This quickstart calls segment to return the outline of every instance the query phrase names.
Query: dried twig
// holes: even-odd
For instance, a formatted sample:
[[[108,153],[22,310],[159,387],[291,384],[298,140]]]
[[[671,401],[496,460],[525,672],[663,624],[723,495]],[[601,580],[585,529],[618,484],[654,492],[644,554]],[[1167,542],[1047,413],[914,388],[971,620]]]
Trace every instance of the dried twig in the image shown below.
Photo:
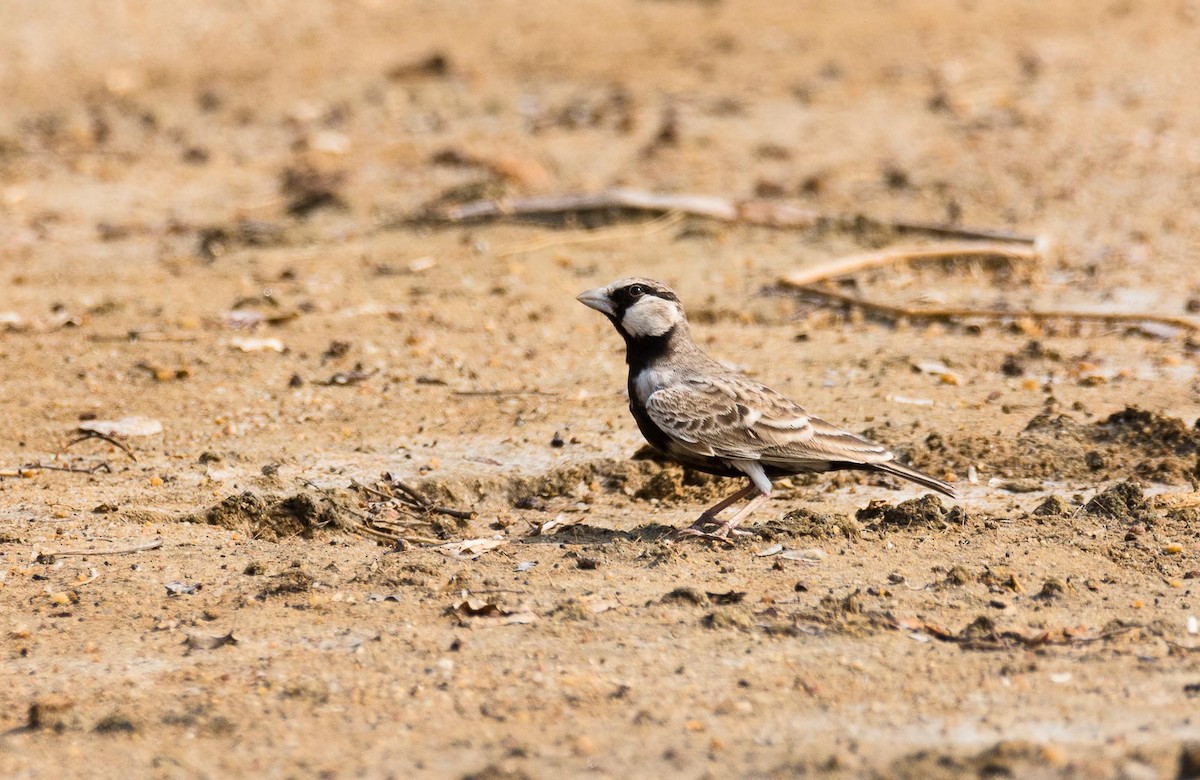
[[[798,288],[799,292],[825,301],[859,309],[870,315],[893,321],[897,320],[951,322],[966,319],[996,320],[1000,321],[1026,319],[1039,322],[1058,320],[1128,325],[1155,323],[1194,332],[1200,331],[1200,322],[1188,318],[1144,313],[1089,312],[1058,310],[998,310],[963,308],[913,308],[877,302],[846,295],[816,286]]]
[[[688,194],[664,194],[614,187],[597,193],[571,193],[552,196],[506,199],[483,199],[455,205],[432,208],[417,216],[401,219],[386,227],[398,227],[418,223],[437,223],[452,224],[508,218],[544,219],[605,212],[628,212],[660,217],[674,213],[690,217],[709,219],[720,222],[781,228],[806,229],[816,226],[821,220],[820,215],[803,205],[783,200],[738,200],[720,197]]]
[[[415,488],[400,480],[393,478],[389,478],[388,484],[400,489],[406,496],[407,500],[403,497],[395,497],[421,511],[427,514],[440,514],[463,520],[473,519],[476,515],[474,511],[457,509],[431,503],[420,494]]]
[[[445,515],[466,521],[475,517],[474,511],[456,509],[431,503],[414,488],[403,481],[385,475],[386,491],[351,480],[351,487],[369,496],[376,498],[389,505],[397,505],[411,514],[408,520],[392,522],[347,509],[358,521],[352,529],[373,538],[393,542],[404,542],[412,544],[441,545],[445,540],[411,534],[409,529],[414,526],[433,527],[427,516],[434,514]]]
[[[400,533],[378,527],[377,521],[369,516],[353,510],[346,509],[357,521],[348,527],[356,532],[376,539],[393,543],[400,541],[412,544],[439,545],[443,544],[444,540],[431,537],[417,535],[409,533]]]
[[[891,220],[880,224],[885,227],[889,227],[899,232],[918,233],[934,236],[940,236],[979,241],[993,241],[1008,242],[1032,245],[1037,243],[1037,237],[1003,230],[976,228],[941,223],[901,220]]]
[[[683,220],[683,213],[676,211],[672,211],[660,217],[632,227],[619,226],[602,229],[577,231],[567,234],[547,235],[534,240],[515,244],[501,249],[497,253],[497,257],[506,257],[561,246],[612,240],[620,241],[647,237],[680,224]]]
[[[738,220],[738,206],[732,201],[726,198],[691,195],[660,194],[628,189],[609,189],[596,193],[581,193],[510,199],[484,199],[451,206],[432,211],[425,216],[426,220],[456,223],[511,217],[544,217],[620,209],[652,214],[659,216],[672,212],[730,222]],[[816,216],[806,211],[805,227],[814,223]]]
[[[158,539],[128,547],[104,549],[52,551],[44,551],[40,554],[47,556],[99,556],[128,554],[156,549],[163,545],[162,539]]]
[[[483,199],[448,205],[436,203],[415,215],[403,217],[382,225],[379,229],[394,229],[419,224],[457,224],[502,219],[552,220],[568,224],[568,218],[592,214],[641,214],[664,218],[653,224],[655,230],[681,216],[713,220],[724,223],[785,229],[809,229],[825,225],[849,225],[852,231],[866,225],[902,232],[954,237],[970,240],[999,241],[1033,244],[1037,238],[1002,230],[970,228],[952,224],[895,219],[829,217],[818,213],[800,202],[778,199],[740,199],[690,194],[657,193],[625,188],[611,188],[594,193],[575,193],[523,198]],[[559,240],[545,239],[503,251],[507,254],[558,245]],[[562,242],[569,243],[581,240],[602,240],[599,235],[594,239],[568,238]],[[642,226],[635,235],[650,226]]]
[[[116,447],[125,453],[133,462],[137,463],[137,458],[127,446],[112,436],[97,431],[82,429],[77,430],[80,436],[65,445],[64,450],[78,443],[92,439],[100,439]]]
[[[39,471],[53,471],[84,474],[95,474],[101,471],[111,473],[113,468],[105,461],[89,467],[71,466],[64,466],[36,463],[26,465],[13,469],[0,470],[0,477],[27,477]]]
[[[958,258],[998,258],[1035,261],[1039,258],[1039,252],[1033,247],[996,243],[976,244],[947,244],[938,246],[914,248],[894,248],[844,257],[814,266],[800,269],[784,276],[778,281],[781,285],[791,288],[805,288],[815,283],[849,275],[858,271],[925,260],[942,260]]]

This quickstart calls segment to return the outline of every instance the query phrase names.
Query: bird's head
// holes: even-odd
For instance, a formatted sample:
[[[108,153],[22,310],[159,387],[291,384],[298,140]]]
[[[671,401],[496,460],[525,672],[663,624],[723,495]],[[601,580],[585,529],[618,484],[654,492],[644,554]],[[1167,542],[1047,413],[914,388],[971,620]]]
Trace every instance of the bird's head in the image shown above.
[[[636,277],[619,280],[608,285],[583,292],[576,298],[582,303],[604,314],[625,338],[633,340],[665,336],[678,326],[686,322],[684,311],[677,295],[671,288],[658,281]]]

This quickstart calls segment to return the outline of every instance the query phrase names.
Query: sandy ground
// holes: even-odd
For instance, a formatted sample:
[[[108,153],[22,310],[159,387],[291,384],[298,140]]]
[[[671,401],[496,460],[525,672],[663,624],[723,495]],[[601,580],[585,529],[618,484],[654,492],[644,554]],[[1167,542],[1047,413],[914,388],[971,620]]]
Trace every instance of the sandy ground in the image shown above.
[[[1200,95],[1194,87],[1200,8],[1195,2],[874,2],[768,2],[9,3],[0,39],[0,607],[0,774],[9,777],[960,777],[1200,777],[1200,646],[1197,339],[1186,327],[1065,321],[890,322],[820,306],[776,287],[781,274],[859,252],[932,243],[937,237],[885,228],[893,221],[950,223],[1038,237],[1037,263],[896,267],[858,274],[841,292],[902,306],[1062,309],[1188,317],[1200,306]],[[916,487],[842,476],[786,481],[735,548],[672,537],[728,486],[634,455],[642,442],[625,408],[623,349],[606,321],[572,300],[579,291],[636,272],[677,286],[704,347],[833,421],[870,434],[964,489],[957,510],[919,501]],[[509,221],[450,226],[404,221],[430,203],[608,188],[782,199],[825,217],[811,229],[782,230],[696,220],[615,219],[593,230]],[[75,441],[78,425],[135,415],[162,423],[158,434]],[[364,522],[409,539],[399,546],[363,534]],[[474,513],[472,520],[412,508],[416,502]]]

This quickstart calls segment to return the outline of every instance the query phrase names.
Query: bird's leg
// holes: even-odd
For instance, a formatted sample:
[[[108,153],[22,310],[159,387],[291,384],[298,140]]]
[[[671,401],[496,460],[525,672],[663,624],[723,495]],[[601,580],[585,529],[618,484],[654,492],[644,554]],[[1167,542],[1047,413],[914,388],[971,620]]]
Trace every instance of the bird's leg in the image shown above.
[[[748,501],[746,505],[712,532],[712,535],[721,539],[727,539],[729,535],[736,533],[744,533],[735,531],[738,524],[747,517],[759,506],[770,498],[770,493],[761,493]]]
[[[751,494],[756,489],[754,485],[750,484],[727,497],[703,512],[699,517],[689,528],[685,529],[684,533],[699,535],[705,535],[704,527],[716,522],[716,517],[720,512]]]

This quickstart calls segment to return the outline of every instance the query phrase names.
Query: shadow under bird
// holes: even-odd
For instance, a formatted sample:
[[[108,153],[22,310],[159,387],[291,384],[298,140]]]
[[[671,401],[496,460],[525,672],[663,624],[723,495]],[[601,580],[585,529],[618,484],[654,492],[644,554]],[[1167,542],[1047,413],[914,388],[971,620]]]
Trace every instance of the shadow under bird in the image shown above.
[[[771,494],[773,478],[808,472],[860,470],[901,477],[954,498],[958,495],[952,485],[897,462],[894,454],[885,447],[808,414],[800,405],[762,384],[728,368],[708,356],[693,341],[682,304],[674,291],[663,283],[645,278],[627,278],[581,293],[576,300],[606,315],[626,342],[629,407],[645,439],[658,451],[687,467],[723,477],[745,476],[751,483],[706,510],[685,532],[724,539]],[[725,521],[716,520],[719,513],[749,496],[749,502]]]

